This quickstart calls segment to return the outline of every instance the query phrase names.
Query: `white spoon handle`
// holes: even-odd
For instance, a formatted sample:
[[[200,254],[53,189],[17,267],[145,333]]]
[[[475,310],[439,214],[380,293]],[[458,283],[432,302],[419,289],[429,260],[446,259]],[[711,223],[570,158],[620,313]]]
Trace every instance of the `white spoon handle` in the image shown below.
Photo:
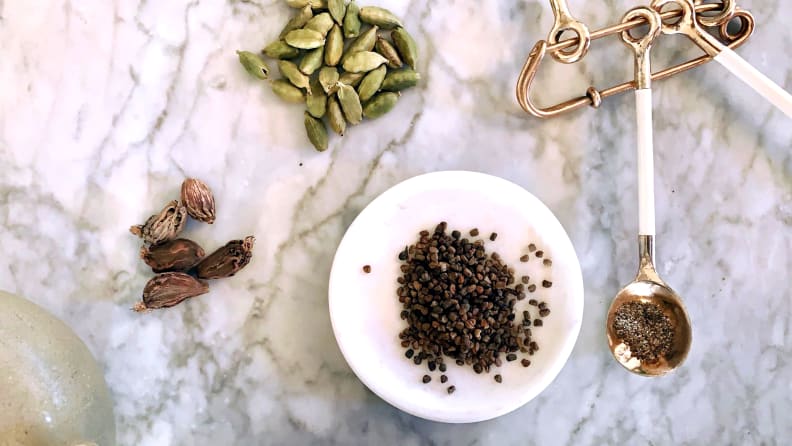
[[[651,89],[639,89],[635,91],[636,101],[637,131],[637,154],[639,209],[639,235],[655,236],[654,172],[653,167],[653,142],[652,119],[652,96]]]
[[[790,118],[792,118],[792,95],[783,89],[755,68],[742,58],[735,52],[724,45],[719,54],[714,59],[726,68],[733,74],[753,89],[778,108]]]

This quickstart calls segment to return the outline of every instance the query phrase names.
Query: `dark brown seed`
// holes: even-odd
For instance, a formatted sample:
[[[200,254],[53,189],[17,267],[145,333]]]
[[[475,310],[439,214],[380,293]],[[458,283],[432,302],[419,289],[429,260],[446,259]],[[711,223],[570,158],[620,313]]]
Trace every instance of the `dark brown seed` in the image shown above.
[[[456,389],[455,386],[452,385],[447,388],[447,392],[448,394],[452,394],[454,393]]]
[[[527,254],[520,257],[520,261],[524,263],[529,261],[529,256]]]
[[[436,362],[432,361],[429,361],[427,365],[428,365],[429,372],[430,371],[435,371],[436,367]]]
[[[216,279],[230,277],[234,275],[248,264],[252,258],[252,251],[255,240],[254,236],[249,236],[242,240],[233,240],[203,259],[195,268],[197,276],[202,279]]]
[[[539,258],[542,258],[544,253],[542,250],[538,250],[537,252],[536,250],[535,256]]]
[[[543,262],[544,265],[547,266],[551,266],[552,264],[552,260],[550,259],[544,259]]]
[[[184,272],[195,266],[205,255],[204,250],[196,243],[187,239],[176,239],[161,244],[141,248],[140,255],[142,260],[156,273],[175,271]]]
[[[496,374],[494,377],[494,380],[498,383],[502,383],[502,376],[500,374]]]
[[[135,235],[141,238],[148,243],[154,245],[175,239],[185,226],[188,216],[187,209],[177,201],[173,200],[166,205],[158,214],[151,215],[143,225],[137,225],[130,227],[130,232]]]
[[[523,316],[524,320],[530,320],[530,314],[528,310],[524,310],[523,312]]]
[[[483,369],[481,365],[477,363],[478,364],[475,364],[473,368],[475,373],[480,374],[482,373]]]
[[[506,360],[511,362],[517,359],[517,355],[513,353],[510,353],[506,355]]]
[[[530,366],[531,362],[526,358],[521,360],[521,363],[523,367],[527,367]]]
[[[200,180],[191,178],[186,180],[182,183],[181,190],[181,200],[190,216],[197,220],[211,224],[215,221],[215,199],[207,184]]]
[[[174,306],[182,302],[187,299],[207,293],[209,289],[207,284],[187,274],[179,272],[167,272],[156,276],[147,283],[144,288],[141,302],[135,305],[134,310],[139,312],[151,309],[165,308]]]
[[[440,379],[441,383],[446,383],[448,381],[448,377],[445,375],[441,375]]]
[[[536,288],[536,285],[534,284],[530,284],[527,289],[531,293],[535,292]]]
[[[408,358],[409,359],[413,357],[414,353],[415,352],[411,349],[408,349],[405,353],[406,358]]]
[[[528,301],[529,305],[536,306],[538,305],[538,303],[536,299],[531,299]]]
[[[422,382],[425,384],[429,383],[431,381],[431,377],[428,375],[424,375],[422,379]]]
[[[446,364],[444,363],[440,363],[438,367],[440,372],[446,372],[447,368]]]
[[[536,251],[537,248],[536,248],[535,244],[531,243],[528,247],[529,252],[533,252]]]
[[[526,275],[521,277],[521,282],[524,284],[528,284],[530,280],[530,277]]]
[[[539,327],[543,326],[543,322],[542,320],[537,318],[538,319],[534,319],[533,324],[535,327]]]
[[[543,280],[542,282],[542,286],[545,288],[550,288],[552,286],[552,282],[551,281]]]
[[[489,238],[491,241],[495,241],[498,235],[498,234],[494,232],[492,233],[491,234]]]
[[[453,230],[451,234],[454,239],[459,239],[461,237],[461,233],[457,230]]]
[[[422,357],[420,355],[416,355],[413,360],[415,365],[420,365],[422,361]]]
[[[470,236],[475,237],[479,235],[479,231],[478,228],[474,228],[469,232]]]
[[[547,306],[546,302],[542,301],[544,302],[540,302],[538,306],[540,308],[538,309],[543,309],[547,308]]]
[[[545,308],[546,309],[542,309],[539,311],[539,315],[542,317],[545,317],[549,315],[550,314],[550,310]]]
[[[464,366],[465,364],[463,360],[459,359],[458,359],[454,362],[459,366]]]
[[[369,265],[364,265],[363,268],[364,273],[366,273],[367,274],[371,272],[371,266]]]

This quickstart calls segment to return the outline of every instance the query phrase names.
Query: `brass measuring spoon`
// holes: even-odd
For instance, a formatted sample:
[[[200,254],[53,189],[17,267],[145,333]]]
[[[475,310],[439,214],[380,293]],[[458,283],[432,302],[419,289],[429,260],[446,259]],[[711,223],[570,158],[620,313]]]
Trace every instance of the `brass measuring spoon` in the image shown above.
[[[655,211],[654,204],[652,113],[650,50],[653,42],[660,33],[662,21],[658,12],[646,7],[638,7],[629,11],[623,18],[623,23],[639,17],[646,19],[649,28],[648,33],[640,38],[634,38],[627,29],[621,33],[622,40],[633,49],[635,56],[635,74],[636,90],[638,190],[639,198],[639,270],[635,280],[621,289],[612,302],[608,312],[606,330],[609,346],[614,358],[630,372],[647,376],[661,376],[677,368],[685,359],[689,350],[692,336],[688,314],[680,298],[658,275],[654,266]],[[614,326],[616,313],[621,306],[632,302],[637,302],[656,305],[670,320],[674,330],[671,350],[656,360],[643,361],[633,356],[629,346],[617,335]]]
[[[792,95],[776,84],[742,58],[735,52],[701,29],[696,20],[695,6],[692,0],[653,0],[650,7],[658,12],[662,12],[663,7],[670,4],[679,7],[682,11],[682,16],[678,21],[671,23],[662,22],[662,33],[667,34],[684,34],[692,40],[716,61],[778,108],[789,117],[792,118]]]
[[[551,8],[554,15],[554,24],[549,33],[547,40],[550,46],[558,43],[564,31],[570,30],[576,33],[579,39],[578,45],[568,50],[564,49],[560,49],[552,53],[553,57],[557,60],[563,63],[573,63],[584,57],[589,48],[591,40],[591,35],[587,26],[581,22],[573,18],[569,10],[566,0],[550,0]]]

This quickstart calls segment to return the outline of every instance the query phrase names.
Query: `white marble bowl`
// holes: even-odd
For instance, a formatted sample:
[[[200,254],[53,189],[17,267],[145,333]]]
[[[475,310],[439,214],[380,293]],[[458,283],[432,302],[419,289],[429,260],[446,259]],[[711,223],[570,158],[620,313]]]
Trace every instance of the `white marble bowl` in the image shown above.
[[[562,226],[548,208],[529,192],[508,181],[480,173],[452,171],[426,174],[405,181],[388,190],[368,205],[350,226],[337,251],[330,276],[329,305],[333,329],[339,346],[350,367],[367,387],[390,404],[413,415],[431,420],[453,423],[477,422],[503,415],[524,405],[546,388],[558,374],[570,355],[580,330],[583,310],[583,284],[580,266],[572,244]],[[552,288],[539,288],[533,297],[547,302],[552,314],[544,319],[544,326],[533,328],[533,334],[541,349],[530,358],[532,365],[524,369],[519,361],[509,362],[487,374],[476,375],[471,369],[448,361],[448,383],[440,384],[440,372],[428,372],[425,361],[420,367],[405,357],[397,335],[407,326],[400,318],[401,306],[396,295],[399,268],[398,253],[414,241],[421,230],[434,228],[441,221],[448,221],[449,230],[457,229],[465,233],[474,227],[479,229],[489,252],[497,251],[509,265],[515,268],[517,277],[527,274],[535,281],[551,280]],[[553,262],[552,267],[545,266],[532,255],[528,264],[518,260],[527,250],[528,243],[535,243]],[[529,306],[526,299],[517,303],[517,314]],[[425,373],[434,377],[429,384],[423,384],[421,378]],[[492,377],[498,372],[503,376],[503,384],[496,383]],[[488,241],[490,232],[499,233],[495,242]],[[449,395],[445,389],[454,384],[457,392]],[[370,274],[363,273],[363,265],[371,265]]]

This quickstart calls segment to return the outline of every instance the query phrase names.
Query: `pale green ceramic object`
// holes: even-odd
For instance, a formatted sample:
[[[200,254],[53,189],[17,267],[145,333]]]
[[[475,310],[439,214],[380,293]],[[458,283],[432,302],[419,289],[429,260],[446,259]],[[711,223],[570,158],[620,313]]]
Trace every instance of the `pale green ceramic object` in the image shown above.
[[[40,446],[115,445],[115,425],[112,403],[101,369],[85,345],[68,326],[41,308],[25,299],[0,291],[0,446]]]

